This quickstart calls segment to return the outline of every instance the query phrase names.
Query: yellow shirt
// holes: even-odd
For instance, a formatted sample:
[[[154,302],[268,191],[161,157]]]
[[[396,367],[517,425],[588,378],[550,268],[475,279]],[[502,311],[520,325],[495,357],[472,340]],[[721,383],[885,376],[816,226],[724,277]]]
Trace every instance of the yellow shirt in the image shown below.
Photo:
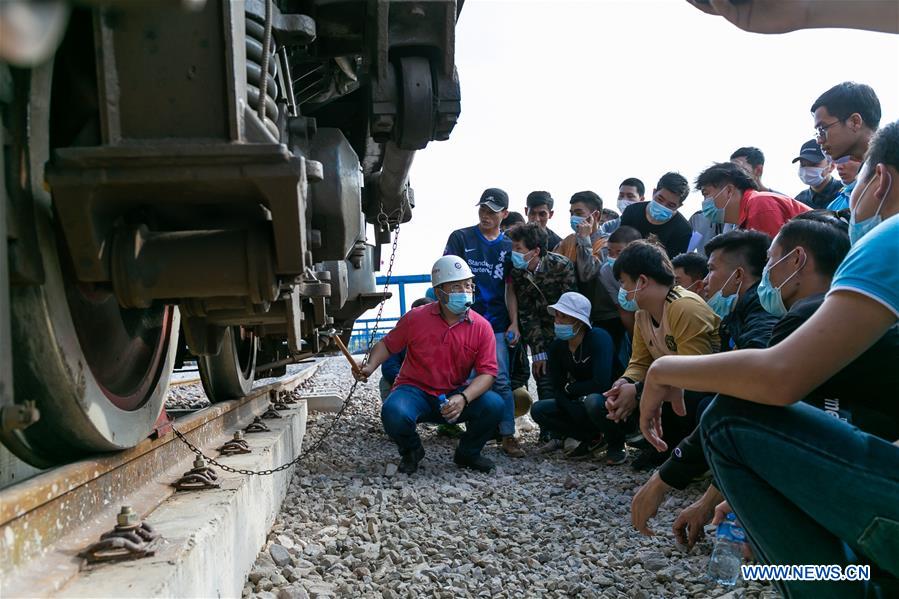
[[[635,314],[635,323],[631,357],[627,368],[623,376],[636,381],[644,380],[649,367],[655,359],[665,355],[701,355],[714,353],[720,350],[720,341],[718,333],[720,319],[701,297],[676,285],[667,295],[663,309],[661,321],[657,326],[647,310],[638,310]]]

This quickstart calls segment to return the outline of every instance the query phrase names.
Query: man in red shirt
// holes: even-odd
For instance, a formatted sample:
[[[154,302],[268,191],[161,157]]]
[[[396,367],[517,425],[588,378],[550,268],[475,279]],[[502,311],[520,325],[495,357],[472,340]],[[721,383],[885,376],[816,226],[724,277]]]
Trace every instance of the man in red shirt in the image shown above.
[[[700,174],[695,183],[695,188],[703,193],[702,213],[713,223],[731,223],[742,229],[750,229],[763,232],[774,238],[784,224],[795,216],[809,210],[807,206],[785,195],[768,191],[759,191],[758,184],[747,169],[739,164],[729,162],[714,164]]]
[[[432,270],[432,283],[438,301],[412,310],[403,316],[392,331],[372,349],[368,362],[363,365],[356,379],[365,380],[392,354],[406,350],[405,358],[392,390],[382,406],[381,416],[385,431],[398,445],[401,461],[398,470],[408,474],[414,473],[425,453],[416,430],[417,422],[447,423],[466,422],[466,431],[461,438],[453,459],[458,466],[485,472],[492,470],[495,464],[479,453],[496,431],[502,416],[504,403],[498,394],[490,390],[498,370],[493,328],[485,318],[470,308],[473,303],[474,277],[465,260],[451,254],[438,259]]]

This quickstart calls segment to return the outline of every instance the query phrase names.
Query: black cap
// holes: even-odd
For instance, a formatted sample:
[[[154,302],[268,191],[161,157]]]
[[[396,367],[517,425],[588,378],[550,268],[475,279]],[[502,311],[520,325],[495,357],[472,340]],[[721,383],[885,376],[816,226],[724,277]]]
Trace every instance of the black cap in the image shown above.
[[[804,143],[801,147],[799,155],[791,163],[796,163],[801,159],[816,163],[816,164],[822,162],[826,157],[820,147],[816,140],[812,139]]]
[[[545,191],[533,191],[526,197],[526,206],[529,208],[533,208],[539,206],[546,205],[549,210],[553,210],[554,201],[549,192]]]
[[[493,212],[500,212],[508,209],[509,203],[508,194],[500,188],[488,188],[483,192],[477,205],[487,205]]]

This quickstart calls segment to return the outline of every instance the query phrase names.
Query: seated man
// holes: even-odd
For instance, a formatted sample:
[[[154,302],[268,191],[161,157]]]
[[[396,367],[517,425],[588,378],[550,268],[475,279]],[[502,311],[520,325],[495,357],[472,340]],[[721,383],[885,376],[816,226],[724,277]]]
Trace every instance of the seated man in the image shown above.
[[[548,363],[549,377],[554,389],[553,399],[538,401],[532,408],[532,418],[543,428],[554,432],[554,447],[561,447],[560,439],[571,437],[581,442],[568,456],[576,459],[588,457],[605,442],[608,446],[607,463],[611,465],[622,464],[626,459],[624,426],[606,418],[605,399],[602,394],[611,386],[613,379],[614,350],[610,336],[604,330],[590,327],[590,301],[577,292],[569,292],[562,295],[557,303],[547,308],[554,317],[555,340],[550,346]]]
[[[703,297],[704,297],[704,280],[708,274],[708,268],[707,261],[704,254],[694,253],[682,253],[672,259],[672,264],[674,268],[675,278],[676,284]]]
[[[678,173],[668,172],[659,179],[650,201],[638,203],[628,207],[621,213],[620,226],[631,226],[638,230],[645,239],[654,234],[664,247],[670,258],[686,251],[689,245],[692,233],[691,226],[679,211],[690,191],[688,181]]]
[[[553,320],[546,307],[557,301],[565,292],[576,290],[576,278],[574,266],[566,257],[546,251],[547,233],[536,223],[529,223],[509,230],[509,237],[512,243],[512,269],[510,278],[517,304],[518,318],[521,334],[530,348],[533,362],[532,368],[540,400],[551,398],[552,389],[546,374],[547,349],[554,338]]]
[[[365,380],[392,354],[405,350],[406,356],[392,391],[382,406],[381,416],[385,431],[397,445],[401,456],[400,471],[409,474],[414,473],[425,453],[416,430],[417,422],[466,422],[466,431],[461,438],[453,460],[460,466],[488,473],[495,465],[479,453],[493,435],[503,415],[504,401],[499,395],[490,390],[497,372],[495,341],[491,326],[485,318],[469,309],[473,302],[474,276],[463,259],[449,254],[436,261],[430,276],[439,301],[413,310],[402,317],[393,330],[373,348],[368,362],[362,365],[357,378]],[[477,375],[465,386],[472,369]],[[446,402],[441,408],[440,395],[446,395]]]
[[[405,357],[405,350],[392,355],[381,364],[381,378],[379,382],[379,391],[382,402],[386,399],[389,394],[398,375]],[[411,305],[412,309],[431,303],[433,300],[427,297],[423,297],[415,300]]]
[[[720,320],[701,297],[676,285],[672,265],[662,247],[650,241],[640,240],[629,244],[614,263],[614,273],[622,285],[619,294],[619,302],[624,309],[635,313],[633,347],[630,362],[622,378],[618,379],[606,394],[609,417],[619,422],[627,419],[637,407],[646,371],[655,360],[666,355],[699,355],[717,352],[720,346],[718,331]],[[695,428],[698,406],[704,394],[688,393],[687,397],[690,404],[689,415],[666,415],[665,434],[673,447]],[[646,451],[632,464],[635,469],[651,468],[665,460],[653,451]]]
[[[896,381],[867,381],[853,376],[839,402],[840,418],[804,403],[802,399],[864,355],[899,322],[899,272],[889,258],[899,253],[899,128],[899,121],[883,127],[873,139],[851,201],[850,251],[840,265],[822,305],[788,337],[770,348],[725,353],[713,356],[666,357],[654,362],[647,375],[641,412],[641,429],[654,446],[665,448],[659,437],[660,405],[671,400],[679,413],[684,409],[675,389],[694,385],[720,394],[703,415],[700,431],[703,449],[718,486],[741,522],[758,558],[769,564],[838,564],[864,563],[872,565],[872,580],[855,582],[782,582],[782,591],[788,596],[888,596],[881,583],[896,585],[887,575],[899,577],[899,448],[894,442],[899,436],[899,402],[895,401]],[[765,278],[772,291],[759,291],[764,303],[779,312],[804,265],[803,252],[794,249],[769,265]],[[854,426],[857,410],[879,412],[894,422],[877,437]],[[865,357],[869,373],[894,371],[896,358],[879,354]]]
[[[760,231],[774,237],[783,225],[794,216],[809,210],[807,206],[779,193],[759,191],[758,184],[749,172],[742,166],[732,162],[714,164],[699,175],[696,180],[695,188],[703,194],[702,212],[712,224],[729,223],[740,229],[751,229]]]
[[[599,287],[604,302],[611,304],[617,317],[598,322],[594,321],[595,325],[606,330],[611,335],[617,351],[626,350],[626,356],[620,360],[624,365],[629,361],[630,351],[630,345],[629,340],[625,339],[625,333],[632,333],[634,315],[620,306],[618,299],[620,284],[615,277],[613,270],[614,263],[620,254],[631,242],[642,239],[640,232],[629,226],[621,226],[611,233],[607,240],[607,257],[599,272]]]
[[[760,302],[757,290],[768,255],[768,251],[771,241],[767,235],[758,231],[736,230],[715,237],[704,247],[707,258],[708,273],[705,282],[709,305],[722,320],[719,334],[723,350],[767,347],[777,317],[767,312]]]
[[[784,297],[790,301],[826,290],[835,269],[849,248],[845,225],[832,216],[824,216],[815,211],[809,211],[786,224],[773,245],[765,234],[755,231],[734,230],[718,236],[705,246],[710,271],[707,280],[707,288],[712,295],[708,302],[723,319],[719,332],[724,350],[768,347],[779,316],[770,313],[762,306],[758,292],[765,265],[769,257],[773,260],[801,245],[799,252],[806,263]],[[703,474],[707,469],[700,444],[698,429],[694,429],[690,436],[683,440],[661,467],[639,490],[632,500],[632,521],[638,530],[647,534],[646,521],[654,515],[671,488],[683,489],[694,478]],[[675,534],[691,547],[699,537],[703,525],[710,521],[715,506],[722,498],[713,486],[703,497],[681,515],[675,523]],[[691,518],[708,518],[697,526]],[[710,397],[701,404],[700,412],[708,403]],[[683,531],[688,525],[690,529],[688,538]]]
[[[574,194],[571,198],[570,208],[572,227],[576,233],[567,237],[555,251],[565,256],[575,264],[577,279],[578,291],[590,300],[592,308],[591,320],[595,326],[605,329],[612,337],[616,345],[620,343],[624,330],[618,311],[617,301],[608,296],[599,277],[600,272],[605,262],[604,251],[606,244],[600,225],[603,201],[593,192],[585,191]]]

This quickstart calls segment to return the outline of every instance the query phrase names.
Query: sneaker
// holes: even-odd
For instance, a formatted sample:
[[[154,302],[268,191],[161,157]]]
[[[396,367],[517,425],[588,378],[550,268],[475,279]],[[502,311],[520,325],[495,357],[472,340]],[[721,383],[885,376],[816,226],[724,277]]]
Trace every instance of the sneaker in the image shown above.
[[[437,427],[437,435],[440,436],[453,438],[457,438],[463,435],[465,431],[460,425],[456,424],[439,424]]]
[[[611,448],[607,451],[606,464],[609,465],[620,465],[624,463],[627,459],[627,449],[623,446],[619,448]]]
[[[643,450],[634,460],[631,465],[634,470],[641,471],[646,471],[653,470],[662,464],[668,457],[670,452],[661,453],[653,448],[647,450]]]
[[[513,436],[503,437],[502,448],[505,453],[511,457],[518,458],[525,457],[525,452],[520,446],[517,439]]]
[[[549,453],[560,449],[564,446],[562,440],[558,439],[551,438],[539,445],[538,452],[541,453]]]
[[[423,458],[425,454],[424,448],[420,446],[415,449],[409,451],[402,455],[401,461],[398,467],[398,472],[399,472],[411,475],[417,471],[420,462]]]
[[[456,453],[454,457],[454,462],[460,467],[475,470],[481,472],[488,473],[493,470],[495,466],[494,462],[486,458],[479,454],[473,457],[463,457]]]
[[[591,456],[596,451],[607,445],[601,435],[593,440],[580,442],[574,449],[566,453],[566,457],[570,459],[585,459]]]

